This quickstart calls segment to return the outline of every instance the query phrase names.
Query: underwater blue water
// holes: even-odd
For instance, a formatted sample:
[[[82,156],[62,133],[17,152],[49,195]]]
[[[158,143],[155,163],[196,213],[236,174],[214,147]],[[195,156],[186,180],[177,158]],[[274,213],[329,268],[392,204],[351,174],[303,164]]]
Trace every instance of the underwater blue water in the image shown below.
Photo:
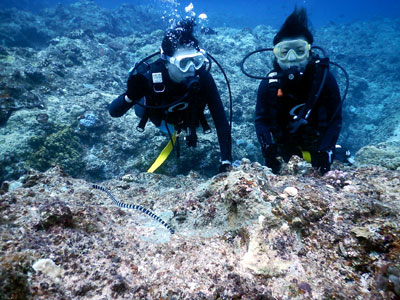
[[[253,27],[260,24],[271,25],[278,28],[282,22],[293,9],[295,5],[303,6],[307,8],[312,25],[317,28],[325,25],[331,22],[338,23],[346,23],[358,20],[363,20],[367,21],[374,18],[385,17],[400,17],[400,0],[394,0],[289,0],[244,0],[196,0],[192,1],[188,0],[100,0],[93,1],[104,8],[114,9],[125,3],[136,5],[150,5],[151,9],[163,11],[177,9],[179,13],[184,14],[184,8],[193,2],[195,14],[206,13],[211,25],[218,26],[224,25],[231,27]],[[38,10],[48,7],[56,6],[58,3],[67,4],[76,2],[72,0],[51,1],[47,0],[0,0],[0,8],[13,6],[19,9],[32,10]]]
[[[247,20],[243,20],[245,26],[253,27],[259,24],[266,24],[279,27],[284,19],[290,14],[296,5],[306,7],[312,24],[316,27],[325,25],[330,22],[343,23],[359,20],[366,20],[377,17],[393,17],[400,16],[400,1],[396,0],[385,0],[381,1],[373,0],[336,0],[332,1],[326,0],[301,0],[269,1],[251,0],[243,1],[221,0],[217,1],[207,0],[201,0],[193,3],[201,10],[208,11],[215,13],[228,13],[234,16],[245,16]]]

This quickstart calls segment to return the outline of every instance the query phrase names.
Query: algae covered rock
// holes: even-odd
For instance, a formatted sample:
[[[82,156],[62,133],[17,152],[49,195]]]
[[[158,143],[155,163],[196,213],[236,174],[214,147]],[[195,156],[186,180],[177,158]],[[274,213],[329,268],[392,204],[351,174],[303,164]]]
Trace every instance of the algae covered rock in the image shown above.
[[[13,100],[10,98],[6,96],[3,96],[0,103],[0,125],[1,125],[7,121],[13,110]]]
[[[61,202],[54,202],[49,205],[44,205],[39,209],[40,216],[40,220],[35,226],[36,229],[41,230],[47,230],[54,226],[59,226],[69,228],[73,228],[73,218],[72,213],[69,207],[65,203]]]
[[[390,143],[380,143],[376,145],[369,145],[362,148],[357,152],[356,157],[356,162],[361,165],[376,165],[385,167],[392,170],[400,169],[400,144]]]
[[[27,300],[31,299],[31,294],[29,284],[29,278],[28,274],[31,270],[30,266],[32,262],[33,258],[33,253],[30,251],[23,253],[12,253],[8,255],[1,255],[0,260],[0,299],[10,299]],[[4,244],[2,248],[3,252],[7,248],[7,244]]]
[[[77,176],[84,166],[84,162],[82,160],[81,153],[83,149],[78,138],[72,128],[67,126],[55,126],[52,133],[46,136],[35,137],[31,139],[30,144],[34,150],[34,153],[29,156],[26,163],[31,167],[41,171],[45,171],[55,165],[61,165],[67,172],[73,176]]]
[[[140,205],[152,211],[174,227],[175,234],[171,234],[151,218],[134,210],[118,207],[102,193],[97,193],[89,182],[69,177],[59,168],[52,168],[44,173],[36,172],[29,175],[23,186],[16,189],[5,189],[0,204],[0,225],[0,233],[4,241],[0,251],[0,291],[9,296],[11,290],[19,293],[21,299],[65,299],[70,294],[72,298],[89,299],[112,292],[115,299],[305,299],[397,299],[400,291],[400,231],[398,220],[400,210],[399,187],[399,172],[378,167],[347,169],[348,185],[331,185],[331,177],[310,173],[298,175],[274,175],[258,164],[243,160],[241,164],[228,173],[224,173],[207,180],[193,173],[186,176],[173,177],[159,174],[137,173],[102,183],[116,199],[124,203]],[[42,258],[52,260],[50,267],[57,266],[55,279],[33,264]]]

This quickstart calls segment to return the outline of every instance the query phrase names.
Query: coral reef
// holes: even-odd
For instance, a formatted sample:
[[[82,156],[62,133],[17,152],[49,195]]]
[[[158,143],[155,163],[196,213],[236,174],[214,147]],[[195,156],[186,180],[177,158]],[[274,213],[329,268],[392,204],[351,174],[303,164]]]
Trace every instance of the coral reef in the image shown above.
[[[108,115],[108,104],[125,90],[128,71],[137,61],[158,50],[164,33],[159,11],[147,5],[124,5],[114,10],[101,9],[92,1],[78,1],[70,5],[60,5],[35,13],[9,8],[0,11],[0,299],[105,299],[372,299],[400,299],[400,161],[399,74],[398,69],[399,19],[328,25],[315,31],[316,44],[324,47],[332,61],[343,64],[351,78],[348,96],[343,107],[344,124],[339,142],[356,153],[356,164],[350,167],[334,161],[332,170],[324,176],[318,175],[309,164],[296,157],[283,165],[281,175],[276,176],[258,162],[263,161],[253,126],[256,94],[259,82],[245,77],[240,70],[240,60],[252,50],[271,47],[276,29],[265,25],[242,29],[217,26],[212,28],[217,34],[199,35],[200,44],[221,63],[229,77],[233,95],[233,146],[234,170],[214,176],[219,163],[219,151],[215,130],[209,135],[199,134],[199,146],[195,149],[182,148],[179,160],[173,152],[156,174],[143,173],[151,164],[169,139],[150,123],[143,134],[134,130],[139,120],[132,111],[121,118],[113,119]],[[173,235],[155,220],[137,211],[116,206],[103,192],[93,189],[92,181],[100,181],[118,201],[152,211],[176,231]],[[262,77],[271,66],[271,56],[257,54],[247,61],[245,69]],[[228,93],[221,73],[213,63],[211,73],[215,79],[225,107],[229,107]],[[343,91],[343,74],[332,67]]]
[[[361,149],[357,152],[357,156],[356,156],[358,164],[363,165],[378,165],[394,170],[400,170],[400,143],[388,142],[380,143],[376,145],[372,145],[366,146]]]
[[[367,145],[376,144],[390,140],[398,126],[399,118],[397,112],[400,108],[398,83],[400,79],[397,69],[399,58],[387,49],[376,49],[370,45],[375,39],[387,45],[394,45],[400,42],[399,36],[395,34],[399,25],[400,20],[381,19],[374,21],[367,21],[348,24],[333,24],[316,33],[315,40],[327,50],[331,60],[340,63],[348,71],[350,78],[349,94],[344,105],[343,111],[344,125],[341,136],[341,141],[354,152]],[[372,52],[379,53],[381,58],[377,60],[371,60]],[[348,46],[349,39],[357,42],[357,49]],[[337,72],[338,79],[342,84],[343,93],[343,77]]]
[[[32,172],[24,177],[19,188],[13,181],[3,186],[2,194],[0,228],[0,279],[0,294],[18,299],[182,299],[394,299],[400,296],[400,228],[398,222],[400,212],[399,171],[391,171],[380,167],[350,168],[323,176],[315,175],[310,165],[304,175],[289,172],[283,176],[276,176],[259,164],[245,160],[231,171],[206,180],[194,172],[186,176],[171,177],[157,174],[135,173],[103,183],[119,201],[142,206],[155,212],[176,230],[172,236],[166,228],[151,218],[135,210],[123,209],[115,205],[103,192],[93,189],[91,183],[69,177],[60,167],[53,168],[44,173]],[[293,166],[299,163],[295,160],[288,163]],[[344,178],[341,184],[334,184]]]
[[[85,165],[81,158],[82,147],[79,139],[72,128],[67,126],[56,126],[47,132],[49,134],[38,137],[33,137],[29,142],[34,152],[28,157],[27,162],[28,166],[39,170],[44,171],[51,167],[51,166],[58,165],[62,166],[68,173],[74,176],[78,176],[79,173]]]
[[[79,1],[74,4],[45,9],[39,14],[8,8],[1,12],[0,29],[0,140],[1,153],[0,181],[17,178],[27,171],[24,167],[27,159],[26,153],[37,151],[28,145],[33,136],[43,136],[49,123],[73,127],[83,144],[81,159],[88,167],[72,174],[95,180],[101,180],[137,171],[145,171],[158,155],[168,138],[149,124],[144,133],[138,133],[134,129],[139,121],[132,111],[120,119],[113,119],[108,115],[107,106],[117,96],[125,90],[128,71],[137,61],[158,50],[164,34],[165,27],[156,9],[143,5],[125,5],[111,11],[99,7],[92,1]],[[355,152],[363,147],[398,140],[399,125],[398,76],[395,47],[386,47],[379,61],[369,59],[370,55],[383,49],[374,48],[369,32],[374,32],[374,38],[387,45],[398,45],[397,30],[399,19],[331,25],[315,30],[315,43],[323,46],[332,60],[343,65],[349,73],[351,79],[349,93],[343,108],[344,123],[339,143]],[[259,81],[245,77],[240,70],[240,60],[250,51],[271,46],[276,29],[264,24],[251,28],[213,27],[218,34],[209,35],[197,34],[201,45],[220,62],[229,76],[233,95],[233,150],[234,160],[245,158],[255,161],[263,161],[254,130],[254,107]],[[163,174],[188,174],[191,169],[207,176],[215,175],[219,161],[218,148],[215,132],[208,135],[199,134],[199,145],[196,150],[183,148],[180,160],[173,156],[158,171]],[[263,76],[271,66],[271,55],[264,53],[253,56],[246,64],[246,71]],[[228,95],[222,74],[214,63],[211,72],[215,79],[225,107],[229,107]],[[363,156],[357,162],[375,164],[391,168],[395,166],[399,156],[395,154],[391,162],[383,162],[379,159],[365,159],[364,150],[357,154]],[[344,83],[342,74],[332,66],[343,92]],[[355,41],[349,45],[349,39]]]

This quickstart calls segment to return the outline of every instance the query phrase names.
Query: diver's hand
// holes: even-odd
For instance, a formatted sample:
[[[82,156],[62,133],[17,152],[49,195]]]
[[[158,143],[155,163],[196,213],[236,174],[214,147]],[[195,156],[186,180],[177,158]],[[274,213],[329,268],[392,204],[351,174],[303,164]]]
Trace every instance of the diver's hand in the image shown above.
[[[219,167],[219,169],[218,173],[229,172],[229,171],[233,169],[232,168],[231,162],[227,161],[223,161]]]
[[[269,145],[265,145],[262,149],[262,153],[265,159],[265,165],[270,168],[271,168],[274,174],[278,174],[280,170],[281,166],[281,164],[277,158],[277,146],[276,144],[273,144]]]
[[[312,154],[311,158],[312,160],[311,162],[313,167],[317,169],[320,173],[322,175],[330,171],[330,167],[332,162],[332,152],[326,151],[319,151],[317,152]]]
[[[131,74],[127,82],[127,87],[126,96],[130,99],[128,100],[134,101],[143,97],[148,90],[149,88],[147,79],[144,75],[140,74]]]

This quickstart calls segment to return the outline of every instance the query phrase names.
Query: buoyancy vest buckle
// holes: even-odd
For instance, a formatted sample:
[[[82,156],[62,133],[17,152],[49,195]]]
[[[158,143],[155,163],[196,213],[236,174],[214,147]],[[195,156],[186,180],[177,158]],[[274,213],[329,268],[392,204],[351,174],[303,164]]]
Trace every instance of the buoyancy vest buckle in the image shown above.
[[[151,74],[152,75],[153,87],[153,91],[156,93],[161,93],[165,91],[165,84],[163,83],[162,74],[161,72],[156,72]]]
[[[175,112],[187,109],[189,105],[189,103],[185,102],[180,102],[173,105],[168,108],[168,112]]]

